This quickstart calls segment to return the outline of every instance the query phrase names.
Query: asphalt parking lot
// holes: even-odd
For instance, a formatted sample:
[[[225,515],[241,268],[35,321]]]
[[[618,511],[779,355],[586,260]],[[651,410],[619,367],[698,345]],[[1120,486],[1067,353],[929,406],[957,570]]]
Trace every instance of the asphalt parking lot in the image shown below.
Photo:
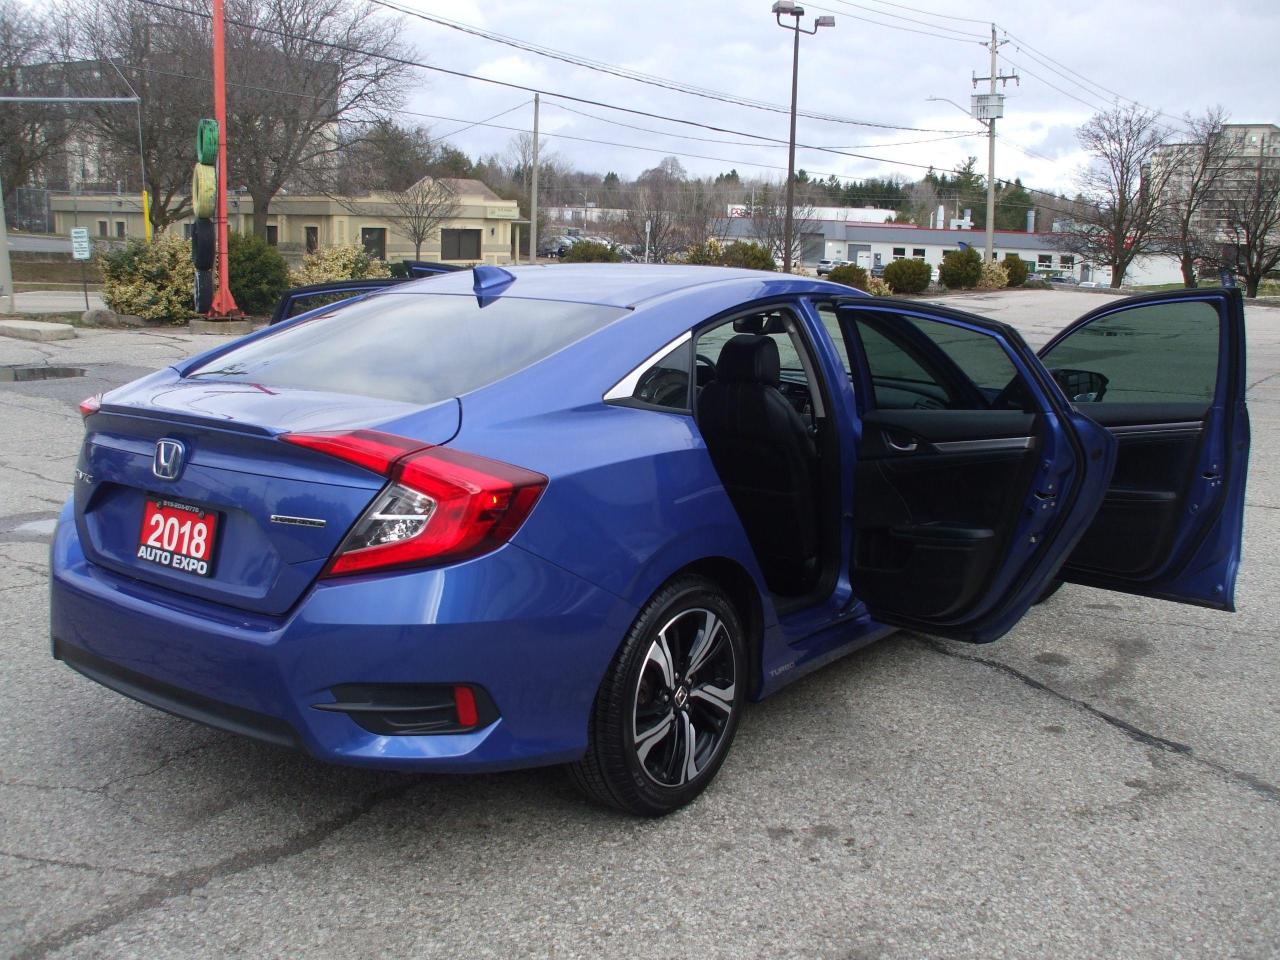
[[[1249,399],[1253,429],[1244,558],[1234,615],[1068,586],[998,643],[977,648],[903,633],[836,663],[749,710],[719,781],[691,807],[660,821],[636,821],[586,805],[557,770],[468,777],[382,775],[324,766],[303,757],[166,716],[91,684],[48,656],[45,554],[53,519],[69,490],[81,429],[75,401],[217,342],[172,332],[81,331],[79,339],[42,344],[0,339],[0,363],[83,367],[83,378],[0,384],[0,693],[0,953],[20,957],[366,956],[465,957],[1125,957],[1274,957],[1280,954],[1280,308],[1249,308]],[[1024,291],[950,299],[948,303],[1016,324],[1034,345],[1104,299],[1091,293]]]

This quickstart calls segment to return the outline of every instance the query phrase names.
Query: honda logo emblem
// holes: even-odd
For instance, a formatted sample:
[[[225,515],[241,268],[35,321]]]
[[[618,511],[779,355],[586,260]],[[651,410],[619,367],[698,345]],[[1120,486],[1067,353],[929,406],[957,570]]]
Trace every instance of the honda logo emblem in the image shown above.
[[[152,472],[158,478],[164,480],[176,480],[182,471],[185,457],[185,447],[181,442],[173,439],[162,439],[157,441],[153,461]]]

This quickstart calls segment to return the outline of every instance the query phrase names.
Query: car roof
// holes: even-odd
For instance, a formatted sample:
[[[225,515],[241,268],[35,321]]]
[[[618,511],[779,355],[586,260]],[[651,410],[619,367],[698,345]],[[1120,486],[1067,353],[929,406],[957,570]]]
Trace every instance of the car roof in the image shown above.
[[[488,295],[567,301],[627,307],[691,288],[732,281],[776,281],[794,291],[796,282],[804,284],[805,278],[770,272],[718,267],[657,264],[591,264],[503,265],[500,269],[508,272],[516,279]],[[396,295],[406,293],[473,294],[473,271],[459,271],[397,285],[379,295]],[[816,290],[829,288],[820,281],[808,281]]]

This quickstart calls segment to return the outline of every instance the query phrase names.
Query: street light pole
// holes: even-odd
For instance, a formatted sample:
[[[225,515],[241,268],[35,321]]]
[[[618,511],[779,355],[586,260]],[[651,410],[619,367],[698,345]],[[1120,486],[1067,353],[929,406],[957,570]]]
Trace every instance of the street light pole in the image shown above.
[[[786,0],[779,0],[771,7],[778,25],[793,32],[793,62],[791,95],[788,167],[785,202],[783,272],[790,273],[792,266],[794,219],[793,215],[794,205],[795,161],[797,112],[799,39],[801,33],[815,35],[820,27],[835,26],[834,16],[817,17],[812,28],[807,30],[801,27],[800,22],[805,13],[804,8]],[[781,20],[783,15],[795,18],[793,24],[786,24]]]

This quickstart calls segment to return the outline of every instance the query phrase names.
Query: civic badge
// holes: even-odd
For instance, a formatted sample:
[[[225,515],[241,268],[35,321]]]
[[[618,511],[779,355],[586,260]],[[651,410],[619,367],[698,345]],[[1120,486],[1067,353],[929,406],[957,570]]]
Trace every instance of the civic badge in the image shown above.
[[[152,471],[157,478],[170,481],[178,479],[184,464],[186,451],[184,445],[178,440],[165,438],[157,441],[153,460]]]

